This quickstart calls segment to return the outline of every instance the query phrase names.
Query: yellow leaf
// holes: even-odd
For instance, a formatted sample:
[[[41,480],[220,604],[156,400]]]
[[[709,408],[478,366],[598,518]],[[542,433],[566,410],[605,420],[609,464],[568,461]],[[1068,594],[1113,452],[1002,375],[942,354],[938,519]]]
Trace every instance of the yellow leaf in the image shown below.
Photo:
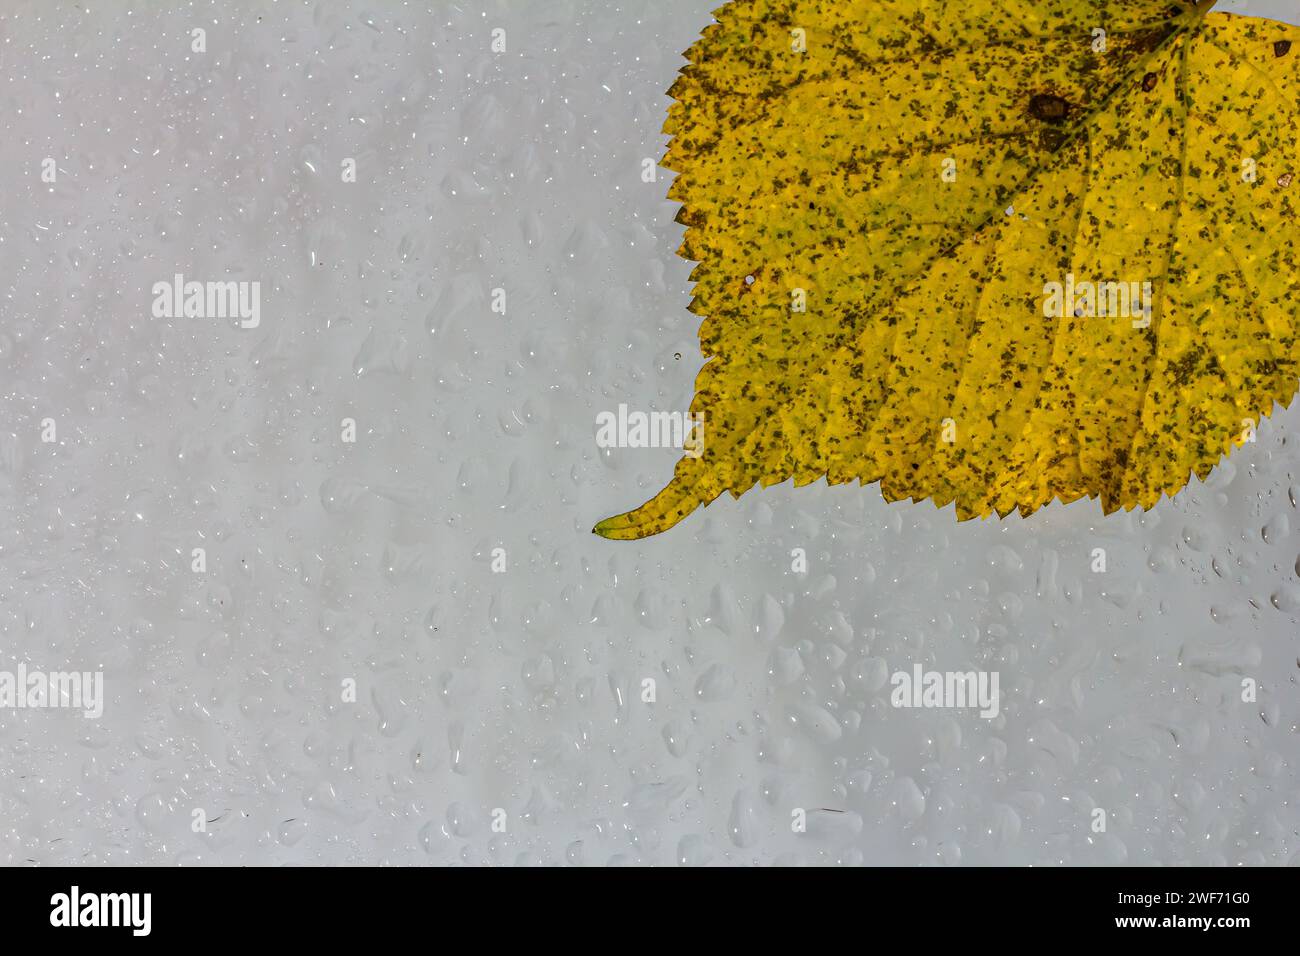
[[[691,260],[704,364],[690,411],[704,419],[703,455],[682,458],[669,485],[639,509],[598,523],[595,533],[622,540],[657,534],[727,490],[737,497],[757,484],[878,481],[884,498],[954,502],[958,518],[1033,511],[1055,498],[1100,497],[1104,511],[1150,505],[1208,471],[1296,389],[1300,283],[1296,230],[1300,196],[1300,28],[1166,0],[962,0],[737,0],[724,6],[687,55],[664,130],[673,136],[663,164],[679,173],[670,191],[687,227],[680,254]],[[807,311],[791,307],[801,289]]]

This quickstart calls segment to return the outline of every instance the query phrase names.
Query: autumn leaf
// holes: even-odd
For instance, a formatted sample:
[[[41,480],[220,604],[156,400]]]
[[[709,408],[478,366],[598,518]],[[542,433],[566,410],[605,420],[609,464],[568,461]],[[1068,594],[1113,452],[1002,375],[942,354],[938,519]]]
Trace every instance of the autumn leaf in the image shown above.
[[[1054,0],[1005,4],[981,0],[738,0],[719,9],[672,87],[665,166],[679,173],[670,191],[687,231],[679,253],[692,261],[703,365],[691,411],[703,419],[703,454],[681,459],[668,486],[642,507],[597,524],[597,534],[624,540],[660,533],[718,495],[786,481],[879,482],[884,498],[953,503],[960,519],[1100,496],[1104,511],[1151,505],[1209,470],[1296,389],[1300,280],[1296,230],[1300,201],[1300,28],[1166,0]]]

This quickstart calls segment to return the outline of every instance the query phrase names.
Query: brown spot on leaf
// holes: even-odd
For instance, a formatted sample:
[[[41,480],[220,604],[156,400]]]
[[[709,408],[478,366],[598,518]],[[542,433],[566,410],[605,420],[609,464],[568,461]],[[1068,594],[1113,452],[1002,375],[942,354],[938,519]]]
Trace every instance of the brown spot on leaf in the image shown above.
[[[1143,90],[1149,92],[1155,89],[1158,81],[1158,75],[1152,71],[1145,74],[1142,83]]]
[[[1288,54],[1291,48],[1292,44],[1290,40],[1278,40],[1273,45],[1274,55],[1279,58]]]
[[[1071,106],[1066,100],[1054,94],[1038,93],[1031,98],[1028,109],[1030,115],[1045,122],[1058,123],[1064,121],[1070,112]]]
[[[1283,188],[1288,188],[1292,183],[1294,179],[1294,172],[1287,172],[1278,178],[1277,185]]]

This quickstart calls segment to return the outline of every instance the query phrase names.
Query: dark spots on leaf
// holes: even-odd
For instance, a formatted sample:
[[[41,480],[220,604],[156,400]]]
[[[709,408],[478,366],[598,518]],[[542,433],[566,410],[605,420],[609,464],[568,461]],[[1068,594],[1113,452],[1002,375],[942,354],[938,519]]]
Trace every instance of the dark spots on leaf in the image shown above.
[[[1040,145],[1044,151],[1051,153],[1056,152],[1064,143],[1067,138],[1065,131],[1054,127],[1046,127],[1040,131]]]
[[[1156,49],[1168,38],[1175,28],[1171,26],[1164,26],[1135,33],[1131,42],[1131,48],[1135,54],[1147,53]]]
[[[1072,105],[1058,95],[1046,93],[1038,93],[1031,98],[1028,108],[1029,115],[1044,122],[1053,123],[1061,123],[1068,117]]]
[[[1167,370],[1167,374],[1170,380],[1179,386],[1188,387],[1194,387],[1198,372],[1207,354],[1204,346],[1198,344],[1186,353],[1176,361],[1169,363]]]
[[[675,222],[688,227],[702,225],[703,221],[703,217],[694,213],[685,206],[681,206],[674,218]]]
[[[1143,90],[1149,92],[1155,89],[1158,82],[1158,75],[1153,72],[1147,72],[1142,81],[1142,86]]]
[[[1290,52],[1292,44],[1290,40],[1278,40],[1273,45],[1274,56],[1279,58],[1285,56]]]

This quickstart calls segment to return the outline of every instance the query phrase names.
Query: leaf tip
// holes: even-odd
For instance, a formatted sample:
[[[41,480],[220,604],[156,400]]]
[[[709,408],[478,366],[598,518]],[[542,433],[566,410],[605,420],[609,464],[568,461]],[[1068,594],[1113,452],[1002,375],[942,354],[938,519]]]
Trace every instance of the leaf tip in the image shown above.
[[[680,475],[675,477],[653,498],[631,511],[602,520],[595,525],[593,532],[602,537],[613,540],[634,540],[652,536],[663,532],[674,526],[699,507],[717,496],[717,491],[701,497],[696,481],[686,481]]]
[[[609,539],[613,539],[617,521],[620,516],[615,516],[599,521],[592,529],[593,534]]]

